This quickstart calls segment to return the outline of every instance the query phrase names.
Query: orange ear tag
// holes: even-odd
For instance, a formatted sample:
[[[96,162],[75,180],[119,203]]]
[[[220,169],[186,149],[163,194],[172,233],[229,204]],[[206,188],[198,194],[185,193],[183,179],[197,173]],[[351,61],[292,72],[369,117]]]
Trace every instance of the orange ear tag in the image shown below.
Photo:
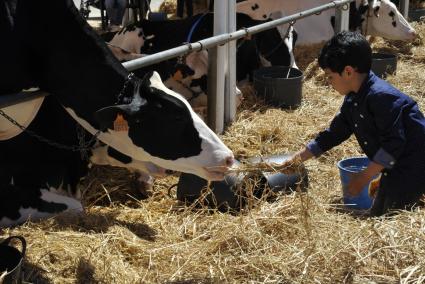
[[[115,132],[116,131],[128,131],[128,124],[127,122],[121,114],[118,114],[113,124]]]
[[[183,79],[183,75],[180,70],[178,70],[174,73],[173,78],[173,79],[177,81],[181,81]]]

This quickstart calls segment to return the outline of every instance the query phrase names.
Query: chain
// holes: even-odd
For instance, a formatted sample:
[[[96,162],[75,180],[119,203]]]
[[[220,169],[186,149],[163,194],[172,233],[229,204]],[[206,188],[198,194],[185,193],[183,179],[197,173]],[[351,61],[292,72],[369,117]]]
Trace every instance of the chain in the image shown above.
[[[93,147],[91,147],[94,143],[101,132],[99,129],[88,142],[85,142],[85,130],[77,123],[77,136],[79,141],[79,145],[73,145],[71,146],[62,144],[39,135],[23,126],[11,117],[4,112],[4,111],[0,109],[0,115],[7,119],[11,123],[16,126],[24,132],[40,141],[49,145],[60,149],[67,150],[74,152],[81,152],[81,157],[87,160],[88,156],[88,151]]]
[[[59,149],[72,151],[73,152],[80,152],[83,160],[88,160],[88,152],[102,131],[100,130],[97,131],[87,143],[85,140],[85,129],[81,127],[81,125],[77,124],[77,136],[79,145],[65,145],[41,136],[34,132],[28,129],[19,123],[14,119],[8,115],[0,108],[0,115],[2,116],[14,125],[30,136],[35,138],[39,141]],[[118,104],[123,96],[129,82],[135,79],[134,73],[130,72],[127,77],[122,89],[117,97],[117,102],[114,104]]]
[[[88,161],[88,152],[91,147],[90,144],[91,146],[90,142],[95,142],[90,140],[88,145],[85,144],[85,130],[81,125],[77,124],[76,127],[78,141],[79,147],[80,145],[80,151],[81,159],[84,161]],[[83,148],[81,148],[83,146],[87,146]]]
[[[130,72],[127,77],[120,92],[117,97],[117,102],[114,104],[116,104],[120,103],[126,89],[129,83],[130,82],[135,79],[135,77],[134,73]]]

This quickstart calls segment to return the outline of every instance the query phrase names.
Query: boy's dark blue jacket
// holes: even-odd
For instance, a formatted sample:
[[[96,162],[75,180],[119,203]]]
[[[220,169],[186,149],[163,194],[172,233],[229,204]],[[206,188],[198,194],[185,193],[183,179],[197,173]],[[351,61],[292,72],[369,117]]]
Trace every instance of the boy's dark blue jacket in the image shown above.
[[[331,123],[330,127],[318,135],[318,136],[306,146],[316,157],[349,138],[354,133],[363,151],[369,158],[385,167],[384,175],[391,174],[393,183],[398,183],[398,187],[403,185],[401,179],[407,178],[416,180],[410,185],[415,187],[420,186],[425,187],[425,119],[415,101],[392,86],[387,82],[377,77],[374,73],[370,72],[357,93],[351,93],[346,96],[340,110]]]

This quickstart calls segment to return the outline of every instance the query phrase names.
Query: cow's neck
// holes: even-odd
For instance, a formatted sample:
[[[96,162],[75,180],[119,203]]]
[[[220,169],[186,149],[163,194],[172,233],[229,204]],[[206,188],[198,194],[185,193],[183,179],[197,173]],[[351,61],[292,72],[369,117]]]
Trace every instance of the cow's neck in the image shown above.
[[[71,109],[80,117],[88,121],[91,125],[96,126],[93,113],[103,107],[113,105],[129,73],[114,57],[102,40],[79,14],[72,0],[59,1],[55,0],[34,0],[32,1],[22,1],[24,4],[19,8],[28,14],[21,19],[25,24],[25,40],[33,52],[36,62],[33,72],[41,89],[45,90],[56,96],[65,107]],[[39,16],[45,14],[45,11],[56,11],[47,17]],[[65,46],[68,52],[63,51]]]
[[[33,74],[41,89],[45,90],[57,97],[60,102],[76,121],[93,134],[98,131],[99,126],[94,117],[94,113],[101,108],[114,105],[128,75],[128,71],[117,61],[102,40],[79,14],[72,0],[32,0],[30,1],[20,1],[21,24],[24,28],[22,32],[24,36],[22,39],[34,55]],[[135,150],[125,133],[104,132],[100,134],[99,139],[128,155],[132,155]],[[124,96],[131,96],[134,88],[130,87],[125,90]],[[56,11],[47,17],[45,11]],[[140,152],[137,158],[142,159]],[[63,51],[65,45],[67,52]]]

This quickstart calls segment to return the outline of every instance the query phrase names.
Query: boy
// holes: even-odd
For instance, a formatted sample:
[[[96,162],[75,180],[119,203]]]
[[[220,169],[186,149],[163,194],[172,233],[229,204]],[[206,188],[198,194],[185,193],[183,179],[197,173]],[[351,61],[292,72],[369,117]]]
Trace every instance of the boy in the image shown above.
[[[370,71],[372,51],[367,41],[361,34],[353,32],[341,32],[333,37],[322,49],[319,56],[319,65],[324,71],[332,87],[345,97],[339,113],[335,116],[328,129],[323,131],[302,150],[296,153],[289,163],[297,159],[304,161],[313,157],[317,157],[346,140],[354,133],[362,149],[371,161],[370,165],[364,170],[353,177],[348,185],[349,194],[355,196],[359,194],[364,186],[377,174],[382,173],[379,188],[373,205],[370,211],[371,216],[379,216],[386,213],[391,209],[409,209],[419,202],[425,191],[425,119],[414,100],[402,93]]]

